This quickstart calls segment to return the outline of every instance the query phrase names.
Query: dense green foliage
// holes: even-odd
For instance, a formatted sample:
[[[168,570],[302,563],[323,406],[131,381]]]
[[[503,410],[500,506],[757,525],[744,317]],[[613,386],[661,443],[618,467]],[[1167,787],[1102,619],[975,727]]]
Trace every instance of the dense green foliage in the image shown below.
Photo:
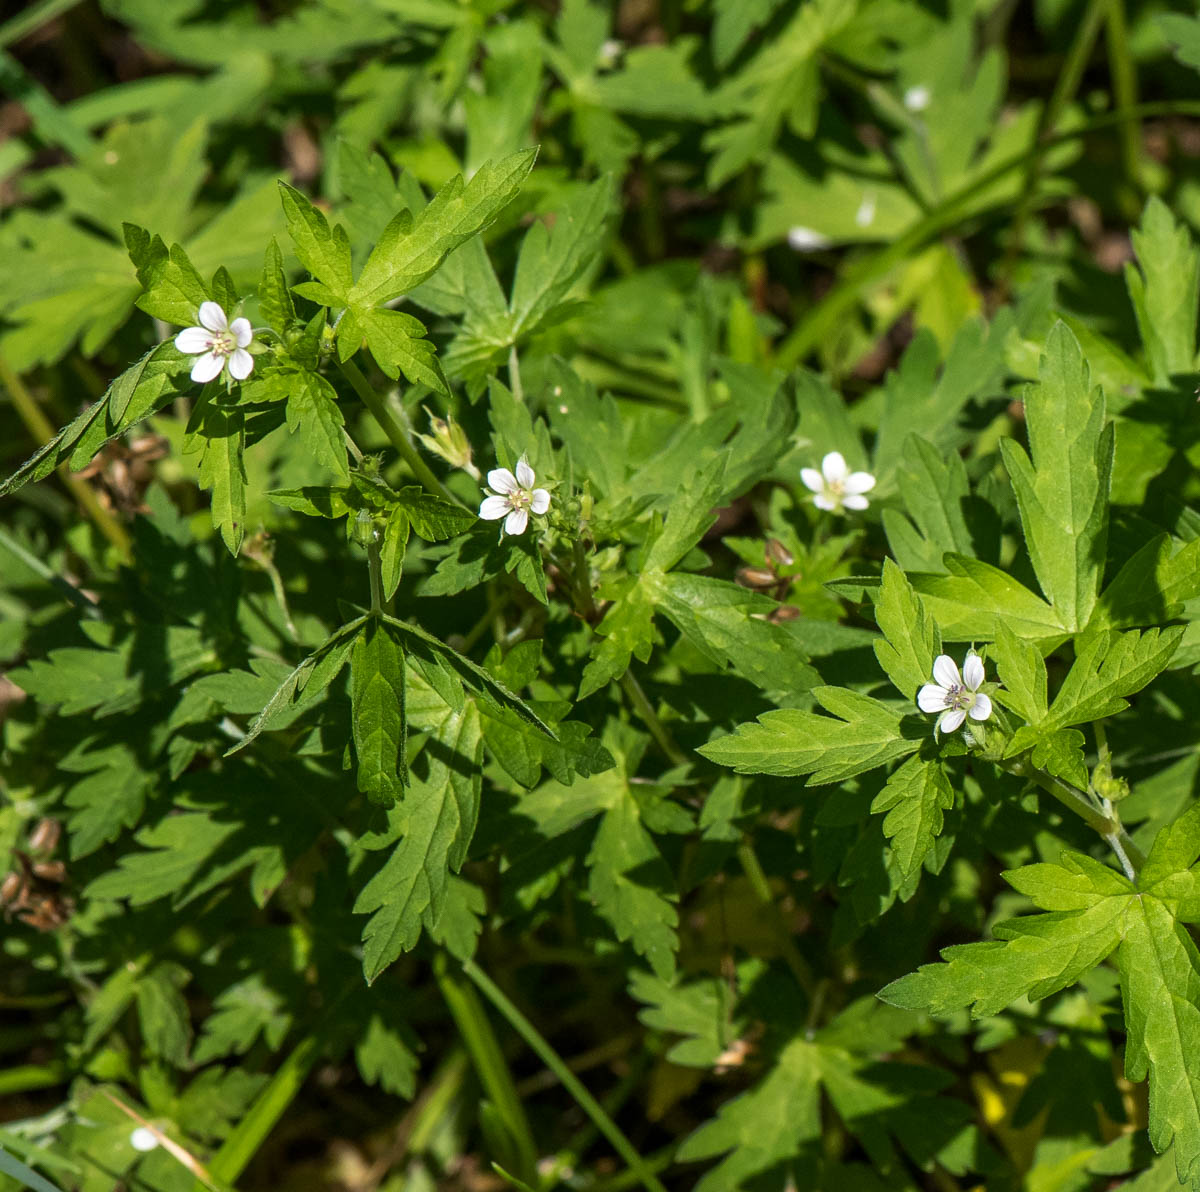
[[[7,210],[0,236],[0,844],[7,859],[0,981],[0,1189],[618,1189],[1159,1191],[1200,1183],[1200,695],[1199,170],[1200,20],[1150,4],[891,0],[299,0],[41,0],[0,25],[0,78],[24,124],[0,146]]]

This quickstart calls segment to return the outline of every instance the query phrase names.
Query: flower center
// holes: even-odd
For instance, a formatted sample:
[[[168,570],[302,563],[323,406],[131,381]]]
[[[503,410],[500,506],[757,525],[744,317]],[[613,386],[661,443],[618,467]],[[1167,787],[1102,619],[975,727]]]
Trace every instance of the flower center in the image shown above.
[[[509,494],[508,501],[510,509],[514,510],[526,509],[530,507],[532,493],[524,489],[518,489],[514,492]]]
[[[237,348],[236,337],[230,332],[212,332],[207,342],[208,350],[215,356],[227,356]]]
[[[967,711],[974,705],[975,693],[962,684],[955,684],[946,690],[946,707],[950,709]]]

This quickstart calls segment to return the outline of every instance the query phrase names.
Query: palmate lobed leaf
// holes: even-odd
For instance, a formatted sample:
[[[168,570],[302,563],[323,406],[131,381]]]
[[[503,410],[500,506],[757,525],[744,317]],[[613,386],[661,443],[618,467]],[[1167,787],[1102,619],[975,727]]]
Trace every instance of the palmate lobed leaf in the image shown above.
[[[430,758],[427,776],[414,779],[395,813],[402,825],[402,838],[380,871],[364,886],[355,903],[354,912],[372,915],[363,930],[363,971],[370,983],[402,953],[415,947],[423,928],[432,929],[437,925],[451,872],[457,872],[464,862],[478,816],[481,784],[482,737],[479,714],[473,701],[468,701],[460,711],[449,713],[438,730],[439,749],[425,753]]]
[[[1014,440],[1001,440],[1002,454],[1016,495],[1029,554],[1043,590],[1065,629],[1079,631],[1087,624],[1097,600],[1104,569],[1114,437],[1111,424],[1105,425],[1105,404],[1101,390],[1092,386],[1088,367],[1078,343],[1066,325],[1059,322],[1050,333],[1040,363],[1039,381],[1026,392],[1025,408],[1032,461]]]
[[[942,960],[888,985],[878,996],[894,1005],[942,1014],[969,1007],[974,1018],[994,1014],[1022,996],[1036,1000],[1063,989],[1116,951],[1128,1039],[1125,1074],[1133,1081],[1149,1078],[1151,1143],[1161,1152],[1172,1144],[1180,1183],[1195,1180],[1200,1160],[1200,955],[1182,922],[1200,913],[1200,878],[1192,867],[1200,853],[1200,807],[1194,806],[1158,836],[1136,884],[1089,857],[1066,852],[1057,864],[1036,864],[1005,874],[1010,883],[1049,913],[1009,920],[994,927],[995,940],[946,948]]]
[[[929,731],[923,722],[911,728],[904,724],[901,714],[874,699],[841,688],[816,687],[812,693],[832,717],[797,709],[781,709],[764,713],[756,721],[739,726],[734,733],[705,744],[698,751],[708,759],[744,774],[758,773],[785,776],[810,776],[808,785],[818,785],[842,780],[877,768],[917,750]]]

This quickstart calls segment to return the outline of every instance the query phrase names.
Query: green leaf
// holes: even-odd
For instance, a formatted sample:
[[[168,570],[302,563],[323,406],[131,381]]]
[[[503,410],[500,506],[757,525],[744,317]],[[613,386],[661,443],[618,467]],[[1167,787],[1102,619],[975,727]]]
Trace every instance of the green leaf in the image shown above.
[[[1072,725],[1085,723],[1114,715],[1128,707],[1126,697],[1140,690],[1166,668],[1184,632],[1181,627],[1121,633],[1112,631],[1090,635],[1078,645],[1076,660],[1063,682],[1041,726],[1048,731]]]
[[[817,687],[812,693],[832,717],[797,709],[780,709],[764,713],[754,722],[741,725],[730,735],[714,740],[698,750],[704,756],[739,773],[759,773],[785,776],[810,775],[808,786],[840,781],[916,751],[928,730],[923,724],[907,731],[898,712],[869,697],[835,687]]]
[[[891,559],[885,559],[880,587],[875,595],[875,616],[885,640],[876,642],[874,648],[877,659],[894,686],[905,699],[915,701],[918,689],[931,680],[933,660],[941,651],[940,635],[922,602],[900,569]]]
[[[114,380],[102,398],[89,407],[33,455],[0,485],[0,498],[31,482],[44,478],[66,459],[76,471],[85,466],[104,445],[191,387],[186,378],[191,359],[179,352],[170,340],[155,347]]]
[[[339,328],[339,352],[344,360],[359,347],[358,338],[365,336],[370,351],[384,373],[394,379],[402,373],[410,382],[424,384],[449,398],[449,388],[437,359],[435,346],[425,338],[426,328],[417,319],[403,312],[386,309],[355,309],[353,319],[344,318]]]
[[[191,1038],[190,1016],[187,1002],[180,990],[190,977],[187,970],[176,964],[162,963],[149,970],[137,984],[137,1009],[144,1045],[148,1055],[177,1067],[186,1065]]]
[[[403,507],[398,505],[390,511],[383,529],[383,540],[380,549],[380,569],[384,600],[390,601],[398,588],[405,558],[410,529],[409,519]]]
[[[1006,747],[1006,756],[1014,756],[1031,749],[1030,758],[1034,766],[1064,779],[1082,789],[1088,787],[1088,771],[1084,755],[1085,737],[1078,729],[1070,728],[1047,729],[1044,725],[1018,727]]]
[[[1169,909],[1155,897],[1131,898],[1118,957],[1127,1035],[1124,1070],[1128,1079],[1139,1082],[1149,1076],[1149,1138],[1160,1153],[1173,1143],[1176,1169],[1181,1184],[1194,1181],[1200,1161],[1200,1039],[1200,955],[1187,929],[1173,918]]]
[[[1046,667],[1040,651],[1031,643],[1019,637],[1002,621],[998,621],[993,648],[989,654],[995,662],[1001,687],[995,694],[995,699],[1031,723],[1040,723],[1046,715],[1048,704]]]
[[[390,626],[373,616],[357,633],[351,655],[351,692],[353,735],[357,768],[358,789],[374,803],[389,807],[400,797],[407,778],[405,751],[406,728],[404,652],[403,644]]]
[[[335,224],[332,229],[323,213],[311,204],[305,196],[280,180],[279,189],[288,230],[297,256],[305,268],[325,286],[335,298],[334,305],[348,305],[348,296],[353,284],[349,241],[341,224]]]
[[[90,710],[96,718],[131,710],[150,697],[217,661],[216,652],[204,633],[191,626],[146,625],[143,633],[129,634],[112,649],[66,647],[50,651],[46,659],[31,659],[24,668],[10,671],[7,676],[27,694],[49,705],[59,705],[60,714],[67,716]]]
[[[1058,865],[1033,866],[1007,875],[1009,881],[1041,906],[1053,908],[1050,913],[1009,920],[994,926],[994,940],[944,948],[941,963],[922,966],[917,972],[889,984],[877,996],[893,1005],[942,1014],[969,1007],[973,1018],[991,1016],[1023,996],[1037,1001],[1071,984],[1100,963],[1118,946],[1132,889],[1123,877],[1087,858],[1067,852]]]
[[[989,640],[996,636],[1001,622],[1021,638],[1037,641],[1048,640],[1061,641],[1066,635],[1057,611],[1002,570],[972,558],[947,553],[944,557],[945,575],[910,574],[909,578],[915,591],[921,595],[923,604],[941,630],[944,640],[965,641]]]
[[[690,643],[718,665],[726,666],[763,689],[796,693],[810,689],[820,678],[788,624],[775,624],[767,619],[778,605],[766,597],[726,581],[674,571],[660,577],[658,573],[650,573],[642,580],[658,611],[667,617]]]
[[[1155,195],[1147,203],[1140,228],[1132,231],[1131,237],[1138,264],[1126,263],[1125,278],[1155,385],[1166,386],[1173,374],[1190,373],[1195,367],[1197,313],[1200,296],[1200,254],[1186,225],[1175,221],[1165,203]]]
[[[662,891],[672,891],[672,876],[653,839],[641,822],[638,806],[627,784],[621,795],[605,813],[588,856],[588,887],[600,914],[611,923],[619,939],[630,941],[637,952],[646,958],[657,976],[668,981],[674,975],[678,917],[676,909]]]
[[[451,671],[479,696],[500,708],[507,709],[552,740],[557,740],[555,733],[526,703],[493,677],[490,673],[434,636],[415,625],[384,614],[382,619],[402,641],[408,653],[427,658],[432,657],[447,665]]]
[[[591,658],[584,670],[577,698],[581,700],[599,690],[625,673],[633,656],[644,662],[649,659],[655,641],[653,599],[648,585],[636,580],[628,591],[609,608],[595,630],[600,639],[593,647]]]
[[[798,1036],[786,1045],[769,1073],[757,1085],[722,1105],[715,1119],[701,1126],[683,1141],[675,1157],[685,1162],[726,1155],[720,1164],[701,1178],[695,1192],[719,1192],[747,1187],[754,1176],[795,1155],[802,1143],[819,1138],[822,1130],[819,1091],[821,1070],[820,1045]]]
[[[262,276],[258,290],[259,304],[263,317],[269,326],[281,335],[285,334],[296,321],[296,312],[283,268],[282,256],[277,241],[272,237],[266,250]]]
[[[544,222],[536,222],[527,232],[518,258],[510,302],[510,343],[516,343],[533,332],[563,302],[603,248],[606,228],[616,208],[612,182],[602,178],[573,196],[562,210],[555,213],[552,228]]]
[[[888,812],[882,824],[884,835],[890,839],[894,859],[903,878],[907,878],[917,872],[943,829],[943,812],[954,806],[954,793],[939,762],[912,757],[890,775],[884,789],[875,797],[870,809],[872,813]]]
[[[1102,593],[1089,625],[1089,629],[1117,628],[1160,624],[1181,615],[1184,603],[1200,595],[1200,538],[1181,545],[1165,533],[1151,539],[1129,559]]]
[[[345,484],[349,479],[343,416],[337,404],[337,394],[330,382],[316,372],[305,370],[287,374],[287,397],[286,414],[288,429],[293,433],[300,429],[305,444],[315,459],[332,471],[339,482]]]
[[[271,1052],[278,1050],[292,1024],[293,1016],[289,1011],[286,998],[260,973],[252,973],[223,990],[215,999],[213,1010],[205,1019],[202,1033],[195,1048],[193,1058],[197,1066],[227,1055],[245,1055],[261,1036]]]
[[[396,497],[413,529],[421,538],[431,542],[445,540],[466,532],[472,528],[478,519],[473,511],[429,493],[419,486],[408,486],[396,491]]]
[[[410,1099],[415,1091],[419,1062],[408,1041],[402,1033],[386,1023],[379,1013],[369,1016],[366,1028],[355,1047],[355,1056],[359,1072],[366,1082],[392,1095]]]
[[[1039,382],[1029,388],[1024,404],[1033,463],[1015,440],[1001,439],[1002,452],[1016,495],[1028,550],[1041,586],[1066,630],[1081,631],[1091,616],[1103,576],[1108,519],[1108,500],[1113,453],[1112,425],[1106,426],[1103,394],[1091,386],[1089,370],[1075,337],[1061,322],[1051,332],[1041,361]]]
[[[202,415],[198,432],[203,444],[198,479],[202,487],[211,489],[211,518],[230,553],[236,557],[244,538],[247,506],[246,477],[243,460],[245,436],[243,411],[239,408],[222,406],[210,399],[196,411]]]
[[[283,718],[298,693],[302,691],[305,699],[313,699],[331,683],[340,671],[361,627],[367,619],[364,615],[339,627],[318,647],[290,671],[258,713],[244,737],[226,752],[226,758],[245,748],[255,740],[260,733],[271,728],[273,723]]]
[[[401,212],[386,226],[347,301],[357,307],[375,307],[407,293],[431,275],[453,249],[492,223],[517,194],[538,153],[529,148],[513,154],[496,163],[484,163],[465,186],[460,175],[454,178],[413,218],[409,212]]]
[[[476,705],[468,700],[459,712],[449,712],[437,733],[440,749],[425,752],[429,767],[426,777],[415,776],[400,806],[393,813],[402,824],[403,837],[381,870],[365,885],[354,906],[355,912],[373,915],[365,926],[363,968],[370,983],[402,953],[416,946],[423,926],[429,928],[439,919],[450,873],[458,871],[465,860],[478,815],[481,782],[482,737]]]
[[[150,237],[145,230],[127,222],[123,227],[127,249],[137,271],[137,278],[144,291],[136,300],[137,307],[161,321],[182,326],[195,326],[200,305],[213,296],[180,245],[174,244],[168,249],[159,236]]]
[[[127,851],[120,858],[118,868],[101,875],[85,887],[85,896],[99,900],[127,900],[131,906],[140,906],[164,897],[181,894],[210,858],[226,840],[239,830],[239,821],[218,821],[203,813],[186,813],[171,816],[137,833],[136,840],[146,851]]]

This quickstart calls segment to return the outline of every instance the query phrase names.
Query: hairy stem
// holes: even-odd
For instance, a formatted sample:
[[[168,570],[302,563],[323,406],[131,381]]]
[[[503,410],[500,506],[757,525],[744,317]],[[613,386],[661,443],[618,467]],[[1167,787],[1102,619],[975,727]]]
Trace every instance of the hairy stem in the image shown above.
[[[520,402],[524,403],[524,394],[520,371],[517,347],[515,343],[510,346],[508,361],[508,369],[510,389],[516,399]]]
[[[444,486],[416,451],[407,434],[394,417],[381,395],[373,389],[361,371],[353,361],[347,361],[339,364],[339,368],[415,477],[428,489],[446,501],[461,504]]]
[[[997,764],[1015,775],[1030,779],[1059,802],[1077,815],[1103,838],[1113,849],[1126,872],[1132,879],[1146,860],[1145,855],[1132,840],[1123,826],[1115,809],[1109,803],[1106,808],[1098,807],[1085,791],[1062,779],[1034,766],[1026,753],[1015,758],[999,760]]]

